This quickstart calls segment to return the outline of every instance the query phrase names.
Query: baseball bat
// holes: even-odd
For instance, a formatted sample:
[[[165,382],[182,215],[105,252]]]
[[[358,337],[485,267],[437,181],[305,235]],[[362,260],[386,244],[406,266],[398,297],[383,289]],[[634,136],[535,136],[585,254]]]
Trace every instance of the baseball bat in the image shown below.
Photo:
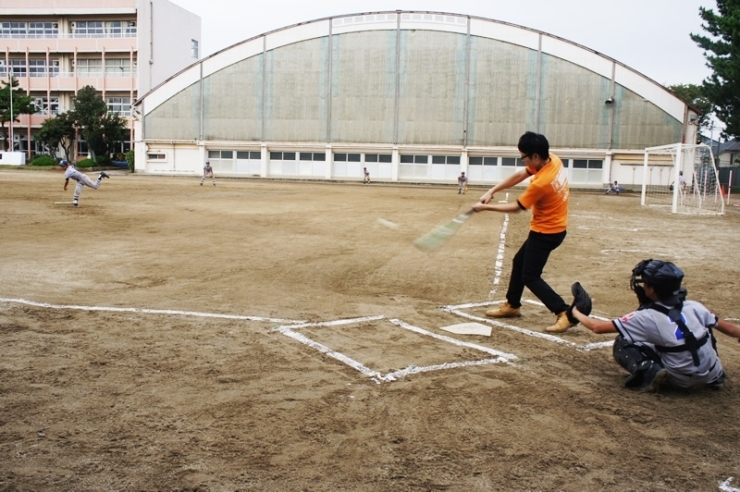
[[[466,212],[459,215],[447,223],[436,228],[418,238],[414,242],[415,246],[424,251],[432,251],[437,249],[443,245],[462,225],[475,211],[471,209]]]

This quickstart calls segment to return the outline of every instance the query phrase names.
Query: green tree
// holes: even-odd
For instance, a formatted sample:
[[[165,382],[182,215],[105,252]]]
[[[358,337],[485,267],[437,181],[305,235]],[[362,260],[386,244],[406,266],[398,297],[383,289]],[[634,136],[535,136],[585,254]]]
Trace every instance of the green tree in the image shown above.
[[[92,86],[86,86],[79,90],[74,99],[74,110],[70,111],[70,115],[80,133],[87,142],[91,158],[96,161],[99,155],[102,158],[107,158],[117,141],[121,140],[126,129],[126,120],[117,114],[108,114],[108,109],[104,100]]]
[[[10,82],[3,80],[0,90],[0,129],[2,133],[3,150],[12,149],[9,145],[9,130],[6,130],[6,124],[19,121],[18,115],[25,114],[33,114],[38,111],[33,101],[33,97],[25,95],[25,90],[18,88],[19,82],[17,78],[11,76]]]
[[[669,86],[669,89],[680,98],[696,107],[701,113],[698,120],[698,127],[705,128],[711,124],[710,116],[713,111],[713,106],[710,100],[706,97],[702,86],[695,84],[681,84]]]
[[[702,86],[705,97],[713,104],[715,115],[725,126],[722,136],[727,139],[740,135],[740,0],[717,0],[717,14],[714,10],[699,7],[700,16],[703,20],[702,29],[707,32],[710,36],[691,34],[691,39],[704,50],[704,55],[707,61],[707,66],[715,72],[704,81]]]
[[[62,153],[64,158],[69,159],[72,157],[72,150],[76,133],[73,119],[69,113],[62,113],[56,116],[46,119],[42,124],[40,130],[34,135],[34,139],[40,142],[48,149],[48,153],[53,156],[58,148],[61,147],[63,151]]]

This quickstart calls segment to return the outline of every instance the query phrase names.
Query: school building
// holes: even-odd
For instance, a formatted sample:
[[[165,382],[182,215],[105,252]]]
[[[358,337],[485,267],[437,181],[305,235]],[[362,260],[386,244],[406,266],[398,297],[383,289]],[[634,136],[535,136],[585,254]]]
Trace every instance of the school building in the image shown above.
[[[90,85],[96,88],[107,103],[109,111],[128,118],[129,128],[133,128],[132,103],[140,96],[199,59],[201,26],[199,17],[166,0],[2,0],[0,11],[0,79],[8,83],[13,76],[19,83],[19,87],[34,98],[38,113],[23,116],[10,127],[6,123],[6,132],[12,132],[13,150],[26,152],[28,161],[43,151],[32,137],[47,118],[71,109],[73,97],[81,87]],[[134,142],[132,135],[120,145],[120,152],[128,151]],[[79,140],[77,150],[79,156],[87,153],[85,142]]]

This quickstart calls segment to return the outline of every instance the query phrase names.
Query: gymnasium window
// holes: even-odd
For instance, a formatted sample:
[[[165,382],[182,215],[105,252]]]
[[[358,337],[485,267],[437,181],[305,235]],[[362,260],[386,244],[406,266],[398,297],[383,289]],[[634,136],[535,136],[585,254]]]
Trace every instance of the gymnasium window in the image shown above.
[[[314,153],[310,152],[301,152],[299,156],[299,160],[304,161],[326,161],[326,154],[322,152],[318,152]]]
[[[380,162],[381,163],[392,163],[392,154],[365,154],[365,162],[372,163]]]

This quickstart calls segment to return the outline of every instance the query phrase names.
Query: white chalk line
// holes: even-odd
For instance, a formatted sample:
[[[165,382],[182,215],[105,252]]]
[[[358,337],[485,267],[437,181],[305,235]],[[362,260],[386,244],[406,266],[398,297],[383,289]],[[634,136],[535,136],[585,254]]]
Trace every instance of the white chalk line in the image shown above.
[[[740,488],[733,487],[730,485],[734,479],[733,477],[729,477],[728,479],[723,482],[719,482],[719,489],[724,492],[740,492]]]
[[[124,312],[150,314],[176,315],[209,318],[227,319],[253,321],[258,321],[276,323],[284,323],[299,324],[306,322],[303,320],[294,320],[243,315],[236,315],[213,313],[173,310],[166,310],[129,307],[128,308],[114,307],[71,305],[60,305],[36,302],[23,299],[18,299],[0,298],[0,302],[22,304],[26,305],[51,309],[64,309],[90,311],[115,312]]]
[[[488,298],[492,299],[496,293],[496,289],[500,282],[503,268],[503,261],[505,248],[506,236],[509,220],[509,214],[504,214],[504,220],[499,237],[500,237],[500,241],[494,266],[494,272],[493,287],[489,294]]]
[[[395,381],[401,378],[412,374],[449,369],[498,363],[510,363],[518,359],[517,356],[479,345],[462,341],[426,330],[409,324],[397,319],[388,319],[389,322],[401,328],[426,336],[459,346],[474,349],[494,356],[495,357],[470,361],[445,363],[426,366],[416,366],[412,365],[400,370],[384,374],[369,368],[360,362],[342,353],[336,351],[296,331],[303,328],[336,326],[387,319],[383,316],[375,316],[316,323],[305,323],[300,325],[280,326],[273,329],[324,354],[342,362],[378,383]]]
[[[598,342],[581,345],[554,335],[535,331],[489,318],[484,318],[470,314],[461,310],[476,307],[490,306],[504,302],[503,300],[477,303],[472,303],[450,306],[442,306],[443,310],[464,318],[511,330],[531,337],[538,338],[557,343],[570,346],[582,351],[588,351],[613,346],[613,341]],[[525,298],[522,302],[544,307],[541,302]],[[596,316],[592,316],[598,319],[608,321],[608,319]]]

